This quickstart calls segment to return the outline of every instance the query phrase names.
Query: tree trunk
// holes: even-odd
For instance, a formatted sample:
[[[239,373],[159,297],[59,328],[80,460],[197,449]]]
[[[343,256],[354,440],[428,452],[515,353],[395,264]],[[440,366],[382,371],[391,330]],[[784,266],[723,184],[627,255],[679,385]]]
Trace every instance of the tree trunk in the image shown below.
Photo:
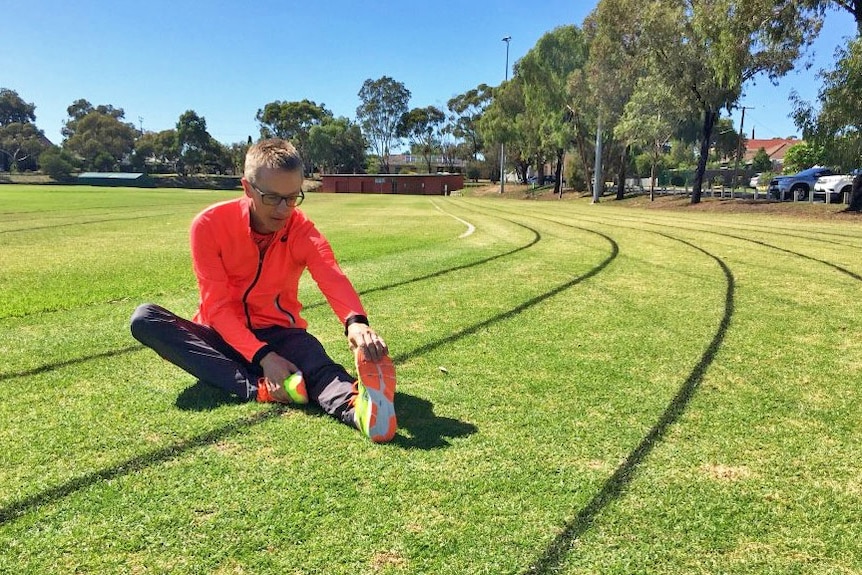
[[[562,198],[562,194],[561,175],[563,166],[563,162],[565,151],[562,149],[558,149],[557,152],[556,164],[554,178],[555,176],[555,181],[554,194]]]
[[[862,174],[861,174],[854,177],[849,204],[847,211],[862,212]]]
[[[616,198],[618,200],[623,200],[625,196],[625,181],[627,173],[626,167],[627,165],[627,158],[630,151],[630,146],[628,145],[622,147],[620,159],[620,167],[618,175],[618,182]]]
[[[656,175],[656,171],[658,160],[657,154],[654,154],[652,164],[651,162],[650,181],[650,194],[649,192],[650,202],[654,201],[654,194]]]
[[[693,204],[700,203],[701,199],[702,186],[709,154],[710,143],[712,131],[718,114],[710,108],[707,108],[704,113],[704,117],[702,133],[701,137],[700,154],[693,184],[691,202]]]

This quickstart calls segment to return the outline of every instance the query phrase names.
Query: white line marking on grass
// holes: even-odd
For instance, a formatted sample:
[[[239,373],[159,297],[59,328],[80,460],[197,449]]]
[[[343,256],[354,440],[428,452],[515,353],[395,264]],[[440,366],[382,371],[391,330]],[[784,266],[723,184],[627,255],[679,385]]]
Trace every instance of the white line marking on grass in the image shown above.
[[[453,218],[467,226],[467,230],[459,236],[459,240],[460,239],[467,237],[473,233],[476,229],[474,225],[467,221],[456,216],[441,209],[433,200],[429,200],[436,209],[445,214]]]

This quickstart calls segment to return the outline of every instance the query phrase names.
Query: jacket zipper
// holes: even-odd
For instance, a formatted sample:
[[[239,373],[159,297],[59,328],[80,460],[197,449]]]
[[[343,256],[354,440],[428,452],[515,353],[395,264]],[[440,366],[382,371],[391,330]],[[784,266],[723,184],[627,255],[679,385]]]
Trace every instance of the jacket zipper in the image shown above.
[[[250,285],[245,292],[242,298],[243,306],[246,317],[248,329],[253,329],[247,299],[251,291],[255,286],[259,279],[261,274],[264,258],[266,252],[262,252],[259,257],[259,261],[257,271],[255,277]]]

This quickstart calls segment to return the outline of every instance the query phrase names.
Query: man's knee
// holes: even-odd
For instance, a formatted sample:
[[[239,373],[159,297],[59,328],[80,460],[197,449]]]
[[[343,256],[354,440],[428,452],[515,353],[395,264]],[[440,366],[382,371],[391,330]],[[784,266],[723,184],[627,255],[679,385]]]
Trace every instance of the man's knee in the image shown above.
[[[146,303],[138,306],[132,314],[130,321],[130,330],[134,338],[142,343],[146,343],[150,340],[154,330],[155,322],[164,317],[166,313],[165,309],[151,303]]]

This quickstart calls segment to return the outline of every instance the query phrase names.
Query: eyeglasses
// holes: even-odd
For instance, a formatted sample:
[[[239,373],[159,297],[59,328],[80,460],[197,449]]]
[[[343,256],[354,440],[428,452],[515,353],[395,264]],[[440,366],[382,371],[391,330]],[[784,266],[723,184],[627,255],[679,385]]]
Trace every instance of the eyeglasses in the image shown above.
[[[263,192],[250,182],[249,185],[259,194],[264,205],[273,206],[278,206],[283,200],[287,206],[292,207],[300,206],[304,199],[304,192],[300,191],[299,194],[284,196],[274,193],[267,193]]]

